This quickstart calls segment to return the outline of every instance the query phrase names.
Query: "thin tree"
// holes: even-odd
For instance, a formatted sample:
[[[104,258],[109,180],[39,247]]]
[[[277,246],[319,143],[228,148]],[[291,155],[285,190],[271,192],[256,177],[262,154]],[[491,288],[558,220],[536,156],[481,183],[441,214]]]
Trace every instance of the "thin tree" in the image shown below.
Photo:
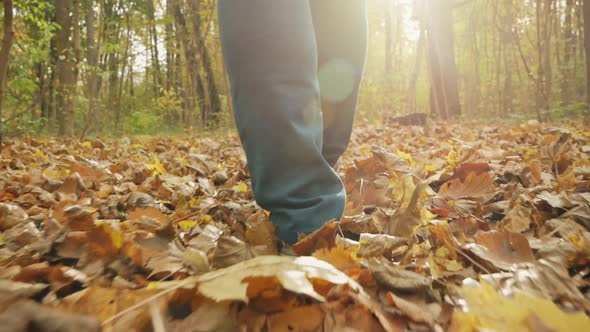
[[[66,136],[73,136],[74,132],[74,97],[75,90],[73,58],[70,40],[72,22],[70,16],[72,8],[72,0],[56,0],[56,22],[59,26],[56,43],[56,49],[58,57],[56,69],[57,81],[57,110],[59,122],[59,134]]]
[[[459,116],[461,113],[458,84],[458,76],[454,52],[453,13],[453,2],[449,0],[440,0],[436,1],[428,1],[426,12],[428,51],[431,85],[430,102],[432,114],[444,120]]]
[[[14,37],[13,24],[13,0],[4,0],[4,20],[3,27],[4,31],[0,51],[0,154],[3,141],[2,114],[3,99],[5,90],[7,73],[8,69],[10,52],[13,42]]]
[[[94,4],[94,0],[84,0],[86,28],[86,40],[87,48],[86,52],[87,70],[87,75],[88,73],[86,94],[88,101],[88,106],[85,124],[81,134],[81,139],[85,136],[96,119],[98,90],[98,51],[95,22]]]
[[[590,104],[590,0],[583,0],[583,10],[584,32],[584,45],[585,51],[586,57],[585,55],[586,75],[586,102]]]

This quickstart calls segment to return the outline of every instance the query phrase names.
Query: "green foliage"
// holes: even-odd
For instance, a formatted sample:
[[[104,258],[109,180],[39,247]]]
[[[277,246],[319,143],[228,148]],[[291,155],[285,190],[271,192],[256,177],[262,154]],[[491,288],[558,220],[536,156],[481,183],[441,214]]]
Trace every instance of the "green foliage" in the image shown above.
[[[145,134],[151,135],[156,134],[161,131],[162,127],[162,117],[159,115],[147,112],[134,111],[130,113],[127,119],[126,123],[126,127],[129,133],[134,135]]]
[[[173,119],[181,117],[182,111],[182,101],[176,94],[173,89],[167,90],[161,87],[160,92],[160,96],[155,98],[155,111],[159,114],[165,118]]]

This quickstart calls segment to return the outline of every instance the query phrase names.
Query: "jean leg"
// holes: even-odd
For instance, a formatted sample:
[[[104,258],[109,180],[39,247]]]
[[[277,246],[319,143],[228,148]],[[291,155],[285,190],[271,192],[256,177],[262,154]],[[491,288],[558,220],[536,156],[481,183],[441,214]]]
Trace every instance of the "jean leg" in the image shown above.
[[[367,43],[367,23],[366,0],[310,0],[316,34],[319,62],[319,76],[324,126],[323,143],[323,156],[330,165],[334,165],[348,146],[352,129],[361,80],[366,59]]]
[[[247,156],[255,198],[260,206],[270,211],[270,219],[276,225],[279,238],[288,243],[295,243],[298,233],[310,233],[318,229],[328,220],[339,219],[344,209],[345,193],[341,180],[322,156],[323,124],[320,108],[316,39],[308,0],[220,0],[218,6],[220,29],[224,56],[230,78],[235,118],[241,140]]]

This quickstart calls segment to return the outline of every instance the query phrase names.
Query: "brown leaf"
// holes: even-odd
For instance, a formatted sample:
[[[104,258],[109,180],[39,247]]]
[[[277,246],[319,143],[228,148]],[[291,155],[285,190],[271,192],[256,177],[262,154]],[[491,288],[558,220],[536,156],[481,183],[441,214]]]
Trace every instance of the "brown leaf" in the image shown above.
[[[256,253],[251,246],[235,236],[231,236],[228,232],[225,232],[217,241],[217,245],[214,250],[212,260],[211,258],[211,263],[214,268],[224,268],[247,260],[256,256]]]
[[[570,277],[568,270],[557,263],[548,260],[540,259],[536,264],[526,263],[515,265],[508,272],[486,275],[480,277],[493,285],[497,285],[504,295],[511,295],[519,291],[525,292],[527,294],[551,300],[559,299],[572,304],[580,310],[584,310],[588,311],[590,308],[590,301],[582,294],[578,288],[585,282]]]
[[[149,220],[155,221],[164,226],[169,223],[168,216],[159,211],[156,207],[150,207],[143,208],[136,208],[130,211],[128,217],[129,220],[141,220],[145,218]]]
[[[535,261],[533,253],[526,237],[522,234],[505,231],[491,231],[489,232],[479,232],[475,237],[475,244],[467,246],[471,251],[479,257],[501,269],[508,270],[515,264]]]
[[[528,230],[530,228],[532,209],[524,206],[520,204],[516,204],[506,215],[502,221],[504,227],[508,230],[512,232],[521,233]]]
[[[306,236],[298,242],[292,246],[292,250],[298,255],[304,256],[312,254],[316,250],[324,248],[331,248],[335,246],[336,233],[339,222],[333,221],[332,222],[325,223],[323,227],[311,234]]]
[[[312,332],[313,331],[323,331],[324,313],[319,304],[303,306],[269,316],[267,320],[267,325],[268,331],[286,332],[295,331],[301,332],[306,331]]]
[[[390,235],[402,237],[409,237],[413,234],[415,229],[422,223],[419,207],[418,206],[420,197],[427,186],[425,182],[420,182],[416,187],[413,193],[410,201],[406,209],[401,208],[396,211],[384,228],[384,232]]]
[[[487,173],[482,173],[478,175],[472,172],[462,181],[458,178],[448,181],[442,185],[439,191],[440,196],[456,200],[462,198],[472,198],[485,199],[493,189],[493,178]]]
[[[84,314],[92,315],[96,317],[101,321],[105,321],[124,310],[152,296],[158,292],[157,290],[131,290],[111,288],[91,287],[85,290],[66,297],[57,307],[65,311]],[[151,324],[149,306],[145,305],[140,307],[125,314],[114,322],[114,328],[118,329],[133,330],[141,330]],[[161,306],[166,304],[166,296],[161,296],[159,302]]]
[[[58,332],[101,331],[100,322],[93,317],[66,313],[40,305],[32,301],[19,301],[10,305],[4,312],[0,313],[0,332],[26,332],[30,331],[47,332]]]
[[[433,328],[435,321],[435,319],[430,312],[413,303],[398,296],[391,292],[388,292],[386,296],[388,303],[393,306],[399,310],[405,315],[414,321],[414,322],[423,323]]]
[[[386,289],[395,290],[415,290],[429,288],[431,285],[432,281],[418,273],[403,269],[394,265],[390,262],[382,258],[380,259],[371,259],[368,266],[378,284],[379,284]]]
[[[5,230],[24,222],[28,219],[28,215],[23,209],[16,205],[0,203],[0,230]]]
[[[473,173],[477,176],[490,171],[490,165],[487,163],[463,163],[456,168],[454,173],[449,180],[458,179],[462,182],[465,182],[469,174]]]
[[[278,239],[275,234],[276,226],[270,222],[266,214],[262,210],[259,213],[251,215],[246,221],[246,226],[245,239],[248,244],[255,246],[264,246],[268,248],[267,254],[277,254],[277,247]]]
[[[392,252],[396,249],[400,247],[408,244],[408,240],[406,238],[398,237],[393,236],[384,234],[373,234],[363,233],[360,237],[359,243],[360,245],[358,253],[358,257],[371,257],[380,256],[391,257]]]
[[[216,303],[212,301],[208,301],[199,306],[199,307],[188,316],[181,321],[175,322],[168,324],[167,331],[176,332],[184,332],[188,331],[195,332],[229,332],[236,331],[237,328],[232,320],[227,318],[230,313],[230,307],[228,303]]]

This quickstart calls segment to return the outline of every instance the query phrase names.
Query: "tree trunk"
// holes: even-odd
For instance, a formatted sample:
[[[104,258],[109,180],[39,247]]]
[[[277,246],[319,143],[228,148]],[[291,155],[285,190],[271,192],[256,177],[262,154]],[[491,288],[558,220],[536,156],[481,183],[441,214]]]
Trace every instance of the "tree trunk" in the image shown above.
[[[457,67],[455,62],[454,47],[452,1],[448,0],[440,0],[436,1],[429,1],[426,13],[427,17],[426,21],[427,23],[428,43],[431,83],[431,109],[433,114],[444,120],[456,117],[461,114],[461,109],[459,96]]]
[[[564,56],[562,66],[562,102],[567,103],[571,102],[573,98],[572,87],[572,82],[575,83],[573,72],[572,60],[574,53],[575,42],[572,25],[572,19],[574,3],[574,0],[566,0],[565,7],[565,14],[563,38],[564,40]]]
[[[4,32],[1,44],[0,55],[0,153],[2,152],[3,134],[2,122],[3,100],[6,83],[9,61],[10,49],[11,49],[14,37],[13,22],[13,0],[4,0],[4,17],[3,28]]]
[[[583,0],[583,10],[584,32],[584,46],[585,50],[586,78],[586,102],[590,104],[590,0]]]
[[[183,119],[186,126],[191,128],[193,121],[192,116],[192,112],[198,101],[205,100],[204,95],[204,90],[202,86],[202,80],[200,76],[198,63],[197,60],[197,47],[193,41],[191,41],[190,35],[185,18],[182,12],[181,5],[179,0],[174,0],[174,12],[178,28],[177,34],[180,38],[185,57],[185,63],[187,74],[187,97],[189,100],[189,109],[187,109]]]
[[[221,110],[221,103],[216,82],[215,82],[213,69],[211,59],[205,43],[205,35],[202,31],[200,14],[201,10],[200,3],[201,0],[189,0],[190,4],[190,11],[194,14],[193,23],[193,35],[200,57],[204,75],[203,80],[203,84],[207,91],[204,91],[203,95],[205,98],[206,107],[202,116],[202,122],[204,126],[208,126],[211,118],[217,118]]]
[[[408,99],[409,97],[408,106],[408,113],[415,113],[417,108],[416,95],[416,91],[418,79],[420,74],[420,70],[422,67],[422,61],[424,52],[425,44],[425,30],[421,25],[419,38],[417,42],[416,61],[411,74],[409,84]]]
[[[94,124],[96,120],[98,88],[98,77],[97,73],[98,69],[98,51],[96,38],[95,16],[93,6],[95,0],[84,0],[84,5],[86,13],[86,37],[87,48],[86,53],[88,70],[88,74],[86,94],[88,101],[88,106],[85,126],[81,134],[81,139],[85,136],[91,128],[92,124]]]
[[[173,8],[171,1],[167,1],[165,10],[166,12],[165,37],[166,59],[166,90],[170,91],[174,88],[175,74],[174,70],[175,66],[175,62],[176,52],[174,45],[174,26],[172,20],[174,15]]]
[[[151,38],[151,52],[153,69],[153,73],[154,97],[160,96],[159,89],[161,85],[161,72],[159,60],[159,54],[157,45],[158,43],[157,31],[155,21],[155,10],[153,0],[146,0],[147,14],[149,22],[149,26]]]
[[[72,49],[69,41],[70,37],[71,24],[70,13],[72,9],[72,0],[56,0],[56,21],[59,26],[57,34],[56,46],[57,56],[58,56],[56,69],[57,81],[57,110],[59,125],[59,134],[66,136],[73,136],[74,130],[74,114],[73,103],[74,95],[73,82],[74,76],[73,69]]]

